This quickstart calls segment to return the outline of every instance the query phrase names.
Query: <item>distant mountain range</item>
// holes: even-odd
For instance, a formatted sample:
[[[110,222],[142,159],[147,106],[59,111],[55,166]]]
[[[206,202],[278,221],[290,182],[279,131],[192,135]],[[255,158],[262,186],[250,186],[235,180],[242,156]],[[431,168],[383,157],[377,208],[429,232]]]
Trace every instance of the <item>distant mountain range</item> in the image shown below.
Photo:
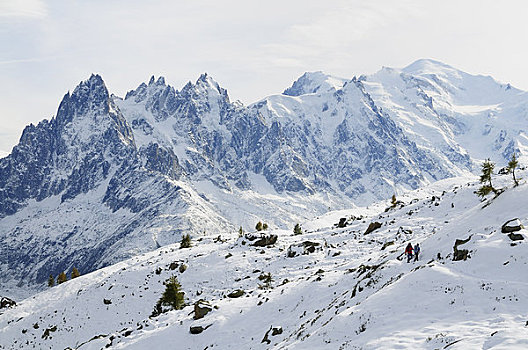
[[[26,127],[18,144],[7,157],[0,159],[0,283],[0,294],[28,295],[43,285],[49,275],[76,267],[86,272],[120,261],[128,257],[179,241],[182,233],[231,235],[241,227],[250,231],[259,219],[273,227],[290,228],[298,221],[316,216],[329,210],[368,204],[408,189],[415,189],[440,179],[479,172],[480,161],[489,157],[502,167],[515,151],[523,162],[528,156],[528,93],[484,76],[473,76],[433,60],[420,60],[403,69],[384,68],[374,75],[342,79],[319,72],[306,73],[281,94],[270,96],[249,106],[231,101],[227,91],[205,73],[178,91],[166,83],[162,77],[142,84],[122,98],[110,94],[100,76],[95,74],[65,95],[54,118]]]

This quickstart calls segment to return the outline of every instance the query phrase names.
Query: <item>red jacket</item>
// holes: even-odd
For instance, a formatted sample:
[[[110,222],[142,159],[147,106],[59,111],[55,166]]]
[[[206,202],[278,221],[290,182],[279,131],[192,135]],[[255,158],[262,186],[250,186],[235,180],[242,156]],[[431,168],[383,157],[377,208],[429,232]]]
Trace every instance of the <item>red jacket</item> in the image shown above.
[[[405,252],[405,254],[411,254],[413,253],[413,249],[412,246],[407,246]]]

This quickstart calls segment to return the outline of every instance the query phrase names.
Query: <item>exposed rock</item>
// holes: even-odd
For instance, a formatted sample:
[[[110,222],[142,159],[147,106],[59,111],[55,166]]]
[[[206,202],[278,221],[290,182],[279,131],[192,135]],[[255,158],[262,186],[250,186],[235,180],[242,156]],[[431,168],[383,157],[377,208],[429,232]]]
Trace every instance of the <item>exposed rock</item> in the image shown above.
[[[0,300],[0,309],[14,307],[16,306],[16,302],[13,300],[9,298],[5,297],[1,297]]]
[[[378,222],[371,222],[368,227],[364,234],[369,234],[374,231],[378,229],[382,226],[382,224]]]
[[[271,331],[271,336],[274,336],[279,335],[283,333],[283,331],[282,327],[276,327],[270,326],[270,329],[266,332],[264,337],[261,342],[262,343],[270,344],[271,343],[271,339],[270,341],[269,337]]]
[[[343,228],[347,226],[347,218],[340,218],[340,220],[338,224],[337,225],[338,228]]]
[[[387,241],[389,242],[385,242],[382,247],[381,250],[385,250],[388,246],[394,245],[394,241]]]
[[[313,253],[317,250],[321,250],[320,243],[308,241],[305,241],[299,244],[290,245],[287,252],[287,257],[291,258],[300,255],[306,255],[312,253]]]
[[[176,262],[172,262],[169,266],[169,270],[176,270],[174,269],[178,268],[179,264]]]
[[[200,326],[191,326],[190,329],[190,333],[193,334],[199,334],[203,332],[204,331],[204,327]]]
[[[511,233],[507,235],[509,236],[508,237],[513,241],[524,240],[524,236],[521,234]]]
[[[183,264],[182,263],[179,267],[179,271],[180,273],[184,273],[186,270],[187,269],[187,265]]]
[[[459,261],[464,260],[465,262],[469,256],[469,250],[465,249],[463,249],[459,250],[457,246],[462,245],[470,241],[471,236],[464,240],[456,239],[454,247],[453,246],[454,252],[453,257],[453,261]]]
[[[274,234],[270,234],[259,233],[255,234],[246,234],[244,237],[250,241],[255,241],[250,245],[260,247],[264,247],[272,245],[276,243],[278,238],[278,236]]]
[[[112,303],[111,299],[103,299],[103,303],[106,305],[112,304]]]
[[[502,233],[509,233],[518,231],[524,228],[519,219],[517,218],[515,218],[508,221],[502,225],[501,230]]]
[[[240,289],[238,289],[232,292],[227,295],[230,298],[238,298],[245,294],[244,290]]]
[[[212,310],[210,303],[202,299],[201,299],[194,303],[194,318],[195,320],[203,318],[204,316]]]
[[[51,332],[55,332],[57,330],[57,326],[52,326],[52,327],[45,329],[45,331],[43,333],[42,337],[43,339],[47,339],[49,337],[50,333]]]
[[[407,234],[412,234],[412,230],[403,228],[404,227],[400,227],[398,230],[399,235],[400,233]]]

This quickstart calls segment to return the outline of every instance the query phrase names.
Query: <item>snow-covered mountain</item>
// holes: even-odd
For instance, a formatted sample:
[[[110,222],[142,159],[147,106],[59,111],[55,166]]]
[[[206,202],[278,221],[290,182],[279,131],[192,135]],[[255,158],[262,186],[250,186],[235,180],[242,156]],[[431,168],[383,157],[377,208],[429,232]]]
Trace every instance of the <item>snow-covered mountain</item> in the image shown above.
[[[519,153],[521,161],[526,160],[528,141],[526,134],[527,94],[508,85],[501,85],[489,77],[473,76],[432,60],[421,60],[402,70],[384,68],[376,74],[347,80],[318,73],[306,73],[281,94],[270,96],[249,106],[231,101],[226,90],[206,74],[178,91],[159,78],[140,85],[122,98],[109,94],[100,76],[94,75],[65,96],[55,117],[27,127],[10,155],[0,160],[0,247],[1,295],[26,296],[42,287],[48,276],[75,267],[87,272],[178,241],[183,233],[198,235],[235,233],[239,226],[249,229],[260,219],[277,228],[289,228],[297,221],[311,218],[330,210],[363,205],[452,176],[467,175],[476,170],[481,160],[490,157],[502,167],[513,152]]]
[[[332,212],[302,223],[303,233],[295,236],[291,230],[271,230],[264,235],[278,235],[277,243],[267,246],[253,246],[248,237],[204,236],[194,240],[192,248],[180,249],[178,245],[170,245],[66,282],[20,302],[17,306],[0,310],[0,348],[134,349],[178,347],[182,349],[411,349],[525,349],[528,345],[528,277],[525,272],[528,261],[527,230],[516,225],[527,223],[528,185],[524,183],[514,189],[510,175],[494,178],[495,186],[506,189],[500,196],[481,202],[474,192],[478,186],[475,176],[446,179],[426,187],[400,195],[396,206],[384,201],[364,207]],[[152,317],[153,308],[165,289],[162,283],[175,275],[181,284],[187,306]],[[402,253],[408,242],[421,244],[421,256],[417,262],[407,263]],[[502,226],[513,219],[507,227],[516,232],[502,233]],[[269,272],[273,281],[262,281]]]

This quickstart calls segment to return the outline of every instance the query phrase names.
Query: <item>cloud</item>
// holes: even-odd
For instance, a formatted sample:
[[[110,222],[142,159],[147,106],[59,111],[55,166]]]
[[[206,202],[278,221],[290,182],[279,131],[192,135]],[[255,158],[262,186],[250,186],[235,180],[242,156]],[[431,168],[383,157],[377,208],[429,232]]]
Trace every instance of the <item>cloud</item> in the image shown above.
[[[0,20],[5,19],[11,19],[15,18],[22,19],[37,19],[46,17],[48,14],[47,7],[42,0],[0,0]]]

